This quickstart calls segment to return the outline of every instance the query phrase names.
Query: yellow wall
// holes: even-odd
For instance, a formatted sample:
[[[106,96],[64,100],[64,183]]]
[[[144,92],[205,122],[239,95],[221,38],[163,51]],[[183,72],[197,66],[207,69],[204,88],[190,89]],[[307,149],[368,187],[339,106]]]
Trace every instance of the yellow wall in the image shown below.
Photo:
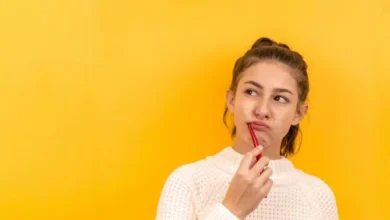
[[[390,143],[388,136],[389,125],[390,79],[389,55],[390,47],[390,5],[387,0],[361,1],[345,0],[313,1],[309,0],[287,1],[183,1],[96,1],[69,0],[65,1],[3,1],[0,5],[0,219],[153,219],[161,187],[169,173],[179,165],[197,160],[218,151],[231,142],[227,132],[222,123],[225,90],[228,86],[234,61],[260,36],[267,36],[286,42],[303,54],[309,64],[311,87],[309,117],[303,122],[304,142],[300,154],[293,158],[296,166],[325,180],[333,189],[337,198],[341,219],[390,219],[390,212],[387,204],[390,200]]]

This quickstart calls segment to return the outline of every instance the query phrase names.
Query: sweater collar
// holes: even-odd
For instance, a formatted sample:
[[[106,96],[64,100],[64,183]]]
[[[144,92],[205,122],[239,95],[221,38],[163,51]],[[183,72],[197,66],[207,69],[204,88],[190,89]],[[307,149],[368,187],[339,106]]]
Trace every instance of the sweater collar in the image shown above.
[[[244,155],[236,151],[230,146],[228,146],[221,151],[214,155],[207,158],[207,160],[209,160],[213,162],[219,167],[230,174],[234,174],[237,170],[240,165],[241,162],[244,157]],[[275,177],[288,173],[295,170],[295,169],[291,161],[284,157],[281,157],[281,159],[271,160],[268,166],[272,169],[273,173],[272,175]]]

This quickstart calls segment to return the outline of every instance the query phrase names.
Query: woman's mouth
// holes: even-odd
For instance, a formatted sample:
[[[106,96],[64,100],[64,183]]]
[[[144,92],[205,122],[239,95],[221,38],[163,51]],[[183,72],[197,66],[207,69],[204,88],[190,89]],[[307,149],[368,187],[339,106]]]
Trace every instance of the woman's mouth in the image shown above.
[[[251,126],[254,130],[261,131],[267,131],[271,128],[270,127],[267,123],[260,121],[253,121],[248,123],[252,124],[251,125]]]

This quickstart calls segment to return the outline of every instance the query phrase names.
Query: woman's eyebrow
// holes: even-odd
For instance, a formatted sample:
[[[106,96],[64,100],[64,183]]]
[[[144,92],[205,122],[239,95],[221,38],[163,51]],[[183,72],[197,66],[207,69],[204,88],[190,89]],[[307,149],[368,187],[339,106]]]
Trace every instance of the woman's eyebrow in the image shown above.
[[[261,89],[265,88],[260,84],[252,80],[244,82],[245,84],[249,84],[254,86],[260,89]],[[280,93],[290,93],[292,96],[293,94],[290,90],[283,88],[274,88],[273,90]]]

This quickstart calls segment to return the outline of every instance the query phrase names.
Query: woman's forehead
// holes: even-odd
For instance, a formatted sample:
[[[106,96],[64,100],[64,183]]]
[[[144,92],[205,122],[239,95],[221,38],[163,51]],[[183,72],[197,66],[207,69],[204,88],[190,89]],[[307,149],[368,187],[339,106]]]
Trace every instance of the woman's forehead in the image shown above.
[[[253,81],[261,85],[265,88],[278,87],[287,88],[291,89],[296,88],[297,83],[293,75],[293,71],[287,66],[281,63],[275,62],[260,62],[255,64],[254,64],[241,73],[242,75],[240,78],[239,84],[244,84],[248,81]]]

